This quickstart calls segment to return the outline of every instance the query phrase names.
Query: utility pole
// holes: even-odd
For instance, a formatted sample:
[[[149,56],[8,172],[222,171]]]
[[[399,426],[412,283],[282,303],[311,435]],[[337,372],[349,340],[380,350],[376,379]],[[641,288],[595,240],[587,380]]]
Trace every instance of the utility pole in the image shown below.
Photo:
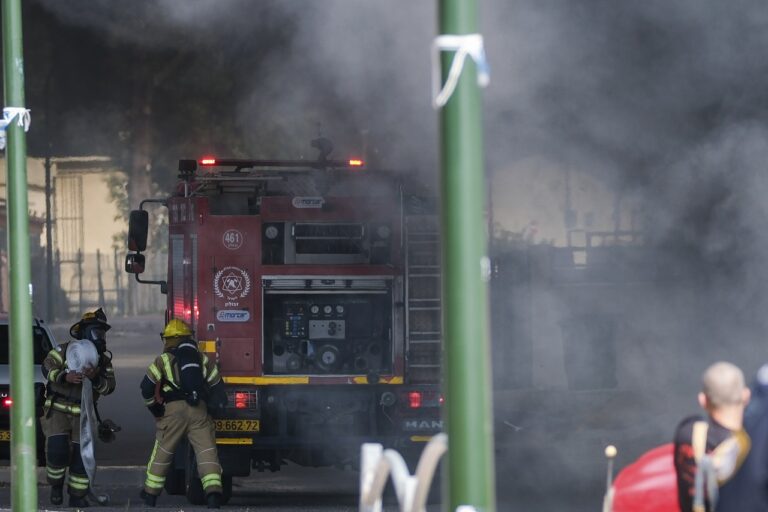
[[[46,197],[45,201],[46,209],[46,216],[45,220],[46,232],[46,320],[50,322],[55,320],[54,313],[54,293],[53,264],[52,207],[51,202],[52,192],[50,144],[45,160],[45,189]]]
[[[3,0],[2,5],[4,72],[4,118],[10,121],[6,127],[7,142],[6,157],[8,174],[7,195],[7,226],[9,254],[10,299],[10,328],[11,382],[10,389],[13,402],[11,409],[11,504],[14,511],[37,510],[36,443],[33,366],[32,329],[32,288],[30,276],[30,253],[28,215],[26,153],[26,139],[25,130],[28,125],[28,113],[25,109],[24,86],[24,72],[22,48],[22,13],[20,0]]]
[[[113,249],[114,279],[115,293],[115,307],[114,314],[124,314],[124,309],[122,305],[122,295],[120,283],[120,269],[118,255],[118,250],[116,246]]]
[[[97,272],[98,294],[98,303],[100,307],[105,307],[105,295],[101,265],[101,254],[99,249],[97,249],[96,254]]]
[[[445,356],[446,420],[449,443],[447,463],[448,487],[448,510],[453,511],[463,504],[483,512],[495,512],[495,495],[488,294],[491,267],[487,252],[487,232],[484,219],[486,194],[484,167],[480,85],[486,85],[488,78],[482,38],[478,32],[476,0],[439,0],[439,33],[434,49],[435,59],[439,56],[442,72],[435,93],[434,103],[440,114],[443,288]]]
[[[83,311],[84,305],[83,277],[83,269],[84,257],[82,249],[78,249],[76,257],[77,257],[77,265],[78,287],[78,311]]]

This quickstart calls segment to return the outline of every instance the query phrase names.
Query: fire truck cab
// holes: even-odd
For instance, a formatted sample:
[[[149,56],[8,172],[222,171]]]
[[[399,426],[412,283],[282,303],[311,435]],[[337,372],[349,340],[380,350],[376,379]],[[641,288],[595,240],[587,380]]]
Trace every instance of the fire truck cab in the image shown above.
[[[167,318],[179,318],[192,325],[201,350],[217,360],[227,388],[228,402],[224,415],[215,418],[217,445],[224,472],[225,499],[231,494],[232,478],[250,475],[251,469],[277,471],[287,461],[306,466],[356,466],[361,443],[375,441],[416,458],[427,440],[442,429],[440,384],[441,332],[439,241],[434,201],[409,192],[401,176],[368,170],[361,160],[327,160],[323,154],[317,161],[220,160],[212,158],[179,161],[179,180],[175,193],[166,199],[143,201],[139,210],[131,212],[126,270],[143,283],[158,284],[167,297]],[[149,212],[143,208],[147,202],[159,202],[168,209],[168,278],[149,282],[138,277],[144,270]],[[204,500],[190,447],[177,448],[175,467],[168,476],[165,489],[172,494],[185,493],[193,504]]]

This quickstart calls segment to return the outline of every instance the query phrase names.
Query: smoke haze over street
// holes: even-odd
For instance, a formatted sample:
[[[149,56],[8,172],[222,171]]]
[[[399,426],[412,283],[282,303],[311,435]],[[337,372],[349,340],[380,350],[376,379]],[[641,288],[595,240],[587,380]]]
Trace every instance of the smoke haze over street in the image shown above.
[[[582,490],[586,509],[597,509],[603,477],[601,445],[618,444],[621,465],[653,445],[669,441],[676,421],[695,410],[700,371],[718,358],[740,364],[749,378],[768,358],[765,335],[768,328],[768,229],[768,64],[759,58],[768,47],[768,11],[759,0],[646,2],[493,0],[481,3],[481,28],[491,69],[491,84],[483,91],[486,169],[499,280],[492,284],[497,461],[503,475],[528,468],[515,484],[499,480],[505,504],[538,503],[537,510],[561,509],[572,488]],[[334,157],[363,155],[372,166],[416,174],[436,191],[438,178],[438,114],[430,105],[430,47],[438,29],[436,3],[398,1],[356,4],[341,0],[261,2],[209,0],[117,3],[106,0],[26,1],[25,48],[28,105],[34,118],[28,144],[33,156],[108,155],[129,175],[152,178],[143,190],[148,195],[168,195],[176,176],[175,160],[209,154],[248,158],[315,158],[308,141],[320,135],[335,141]],[[564,257],[586,269],[577,282],[558,273]],[[562,477],[557,494],[536,484],[555,469]],[[591,236],[609,251],[590,253],[573,238]]]

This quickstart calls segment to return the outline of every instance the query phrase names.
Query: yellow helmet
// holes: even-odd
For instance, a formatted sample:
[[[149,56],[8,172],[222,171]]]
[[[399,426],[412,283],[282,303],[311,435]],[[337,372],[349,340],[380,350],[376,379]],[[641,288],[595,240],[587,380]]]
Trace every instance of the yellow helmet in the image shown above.
[[[179,319],[174,318],[169,321],[164,330],[162,334],[162,338],[172,338],[177,337],[192,336],[192,331],[189,325],[183,321]]]

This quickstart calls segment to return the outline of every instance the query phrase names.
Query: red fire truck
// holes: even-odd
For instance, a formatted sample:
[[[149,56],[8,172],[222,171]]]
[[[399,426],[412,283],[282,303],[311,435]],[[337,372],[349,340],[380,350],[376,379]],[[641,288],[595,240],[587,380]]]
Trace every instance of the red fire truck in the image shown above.
[[[306,466],[356,466],[361,443],[375,441],[413,458],[421,452],[424,442],[442,429],[440,392],[441,324],[438,226],[434,201],[410,191],[402,178],[392,173],[369,171],[361,160],[328,160],[325,153],[316,161],[267,161],[206,158],[179,161],[179,182],[175,194],[163,200],[146,200],[131,213],[126,270],[143,283],[158,284],[167,297],[167,318],[179,318],[192,324],[201,349],[217,360],[228,390],[226,416],[215,419],[217,442],[224,471],[225,497],[231,495],[232,477],[248,476],[252,469],[277,471],[287,461]],[[168,279],[143,281],[139,276],[144,270],[149,213],[144,207],[152,201],[168,208]],[[165,484],[168,493],[185,493],[193,504],[204,500],[191,451],[186,445],[177,450],[175,468]]]

